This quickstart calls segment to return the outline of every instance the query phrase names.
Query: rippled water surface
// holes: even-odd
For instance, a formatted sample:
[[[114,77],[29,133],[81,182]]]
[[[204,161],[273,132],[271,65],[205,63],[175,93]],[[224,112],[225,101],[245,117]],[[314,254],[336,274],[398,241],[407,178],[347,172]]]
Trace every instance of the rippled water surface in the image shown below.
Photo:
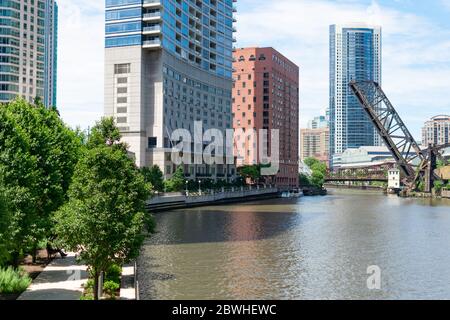
[[[158,233],[146,242],[139,262],[139,278],[141,299],[450,299],[450,201],[406,199],[372,193],[349,191],[335,191],[331,196],[294,199],[277,199],[259,202],[181,210],[157,215]],[[367,290],[367,267],[373,265],[380,266],[382,273],[382,289],[377,291]]]

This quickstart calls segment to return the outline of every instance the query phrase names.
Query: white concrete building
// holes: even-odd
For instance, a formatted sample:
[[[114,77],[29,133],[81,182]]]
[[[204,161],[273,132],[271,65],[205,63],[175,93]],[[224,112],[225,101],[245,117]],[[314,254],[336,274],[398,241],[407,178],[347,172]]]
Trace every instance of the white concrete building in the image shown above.
[[[231,95],[232,83],[233,3],[227,0],[186,2],[172,0],[106,0],[105,83],[105,115],[115,117],[124,141],[128,143],[139,167],[158,165],[168,178],[175,172],[176,166],[171,162],[172,147],[180,141],[172,141],[171,136],[176,129],[187,129],[194,139],[194,122],[201,122],[204,131],[214,128],[224,133],[226,129],[232,129]],[[184,165],[185,175],[191,179],[216,179],[231,180],[235,174],[235,165],[208,165],[204,163],[196,165]],[[200,138],[202,151],[207,142]],[[228,163],[234,163],[232,155]],[[233,154],[231,150],[227,150],[228,155]]]
[[[450,143],[450,116],[446,115],[442,115],[431,118],[433,119],[426,122],[422,130],[422,143],[426,148],[429,144],[436,145],[441,145]]]
[[[388,173],[388,189],[395,190],[397,190],[401,188],[401,173],[399,169],[390,169]]]

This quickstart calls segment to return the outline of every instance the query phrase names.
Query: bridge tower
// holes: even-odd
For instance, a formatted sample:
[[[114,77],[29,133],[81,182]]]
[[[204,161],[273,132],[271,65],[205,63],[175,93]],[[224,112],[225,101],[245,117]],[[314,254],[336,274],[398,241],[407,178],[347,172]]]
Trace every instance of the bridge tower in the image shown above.
[[[356,96],[372,122],[385,144],[389,149],[404,177],[404,184],[411,190],[416,190],[418,186],[419,181],[424,181],[424,192],[431,192],[434,185],[435,179],[439,179],[435,173],[437,165],[437,158],[441,156],[439,151],[450,145],[436,146],[431,146],[426,150],[422,150],[381,88],[378,83],[371,81],[366,81],[356,82],[354,81],[350,83],[350,87]]]

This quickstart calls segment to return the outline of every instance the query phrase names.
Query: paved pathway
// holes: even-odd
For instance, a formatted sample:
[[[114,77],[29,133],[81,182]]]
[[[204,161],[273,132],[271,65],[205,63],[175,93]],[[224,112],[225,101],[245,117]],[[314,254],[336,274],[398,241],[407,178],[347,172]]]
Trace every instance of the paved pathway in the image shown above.
[[[137,299],[136,295],[136,291],[135,284],[136,284],[135,277],[135,269],[134,265],[127,265],[122,268],[122,277],[120,295],[120,300],[135,300]]]
[[[85,266],[81,266],[76,263],[75,254],[70,254],[64,259],[58,258],[52,261],[44,270],[33,282],[27,290],[17,300],[79,300],[83,291],[82,284],[86,283],[88,276]]]

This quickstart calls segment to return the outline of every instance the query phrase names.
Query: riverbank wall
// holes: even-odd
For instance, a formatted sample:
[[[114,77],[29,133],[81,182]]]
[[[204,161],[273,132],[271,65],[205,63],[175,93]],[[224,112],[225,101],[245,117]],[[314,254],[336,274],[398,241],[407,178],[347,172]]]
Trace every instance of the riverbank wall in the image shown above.
[[[326,184],[323,186],[327,189],[340,189],[359,190],[370,190],[384,192],[386,191],[384,187],[372,186],[362,186],[350,185],[330,184]]]
[[[401,197],[410,198],[433,198],[440,199],[438,198],[450,199],[450,190],[442,190],[440,194],[437,194],[433,191],[432,193],[414,192],[401,192],[400,195]]]
[[[245,202],[260,200],[277,198],[280,197],[280,191],[276,188],[244,188],[237,190],[233,190],[221,192],[198,195],[198,194],[186,196],[185,194],[179,193],[167,194],[156,196],[149,200],[146,205],[146,209],[151,212],[158,212],[170,210],[197,207],[212,205],[212,204],[216,205]]]

